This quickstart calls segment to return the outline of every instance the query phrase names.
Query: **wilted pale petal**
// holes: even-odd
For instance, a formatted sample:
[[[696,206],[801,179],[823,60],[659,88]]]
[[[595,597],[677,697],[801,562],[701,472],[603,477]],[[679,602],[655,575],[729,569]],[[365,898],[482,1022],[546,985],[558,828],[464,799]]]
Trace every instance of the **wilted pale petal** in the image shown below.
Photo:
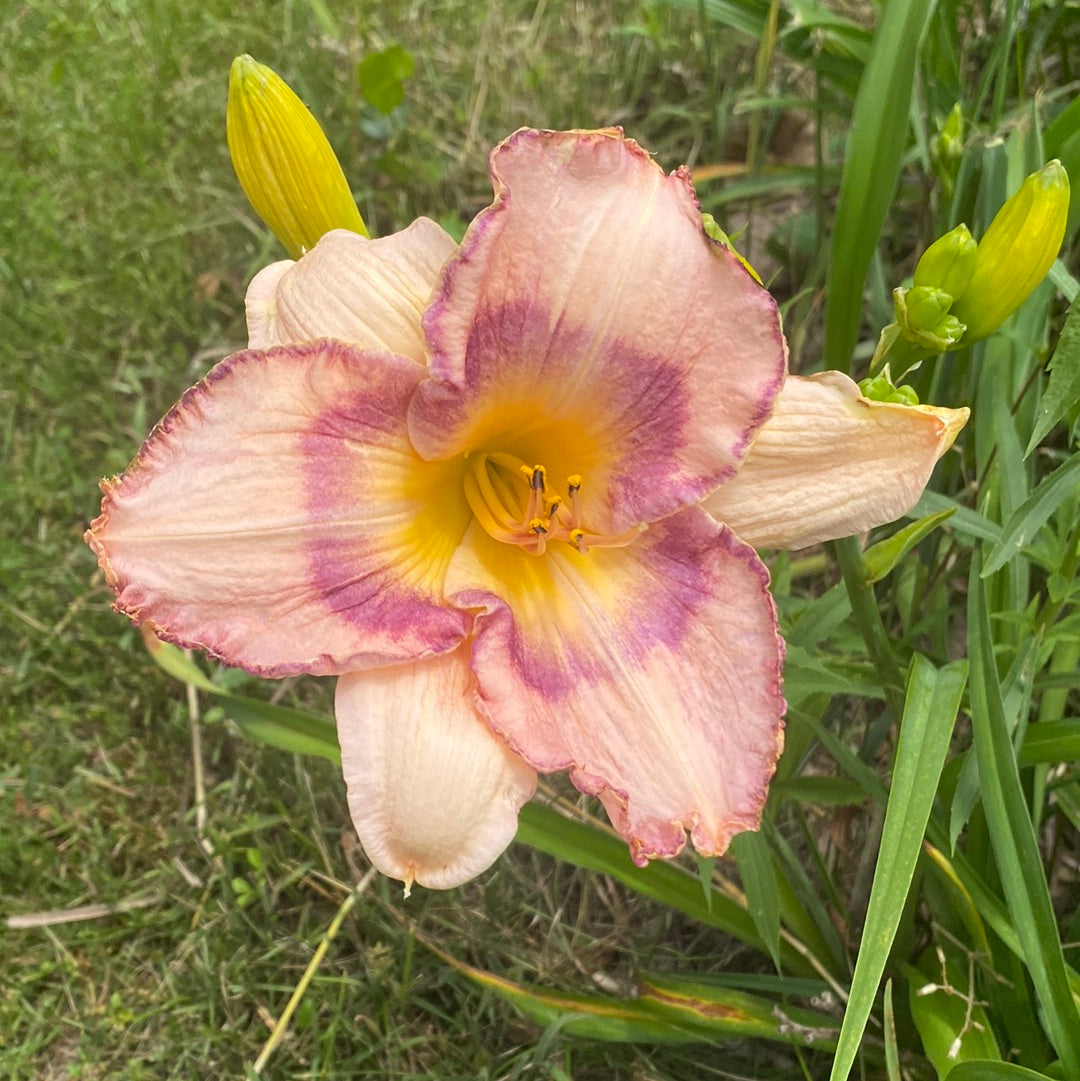
[[[751,548],[695,507],[649,527],[629,548],[596,550],[583,557],[566,544],[539,558],[495,541],[474,526],[448,570],[447,590],[454,602],[478,611],[472,657],[482,703],[496,730],[533,766],[543,772],[566,768],[579,789],[600,796],[638,863],[681,850],[687,829],[699,853],[722,853],[734,833],[756,827],[782,741],[781,648],[766,569]]]
[[[755,547],[796,548],[861,532],[900,517],[917,502],[939,457],[948,449],[968,418],[969,410],[871,401],[861,395],[856,384],[840,372],[828,371],[807,378],[789,377],[777,399],[775,412],[759,433],[736,478],[724,484],[702,504],[710,513]]]
[[[419,322],[439,272],[456,245],[440,225],[421,217],[401,232],[371,241],[343,229],[330,232],[306,255],[278,277],[272,295],[257,275],[247,300],[249,336],[253,347],[333,337],[367,349],[394,352],[424,364],[427,359]]]
[[[515,837],[518,811],[535,790],[536,773],[488,728],[475,709],[476,687],[463,650],[413,663],[343,676],[338,682],[335,708],[351,817],[369,859],[384,875],[432,888],[450,888],[469,880],[486,869]]]
[[[116,608],[171,642],[202,650],[257,673],[279,676],[302,671],[324,675],[453,648],[466,630],[466,616],[441,605],[443,571],[467,523],[458,478],[449,478],[450,466],[421,462],[404,434],[404,410],[420,372],[407,358],[363,352],[332,342],[239,353],[223,361],[158,424],[126,473],[104,483],[103,511],[86,536],[116,594]]]
[[[448,262],[424,321],[432,353],[431,379],[421,385],[409,416],[412,440],[424,457],[440,458],[477,448],[511,453],[524,461],[543,463],[551,475],[582,474],[588,491],[602,492],[607,507],[592,510],[609,530],[655,519],[699,498],[735,469],[758,426],[765,421],[785,368],[785,348],[774,302],[728,251],[707,238],[685,169],[667,177],[642,149],[616,131],[558,133],[522,130],[509,138],[491,156],[496,202],[474,220],[458,254]]]

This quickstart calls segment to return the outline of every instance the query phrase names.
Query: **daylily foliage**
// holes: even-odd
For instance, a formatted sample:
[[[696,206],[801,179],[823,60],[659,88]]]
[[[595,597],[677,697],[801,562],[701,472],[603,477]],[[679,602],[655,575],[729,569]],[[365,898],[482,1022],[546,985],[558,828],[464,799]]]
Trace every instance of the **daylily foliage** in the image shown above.
[[[756,827],[782,742],[782,649],[765,566],[751,545],[797,547],[868,529],[908,510],[968,412],[869,400],[842,374],[790,378],[776,304],[730,251],[708,237],[685,169],[668,175],[620,132],[518,132],[492,152],[493,204],[475,219],[460,247],[426,218],[383,240],[334,230],[299,260],[272,264],[253,280],[247,299],[250,348],[223,361],[159,423],[125,474],[105,482],[102,512],[88,534],[121,611],[166,639],[264,675],[339,674],[336,709],[351,814],[368,855],[381,870],[408,883],[447,888],[482,872],[507,845],[539,772],[568,770],[576,787],[599,797],[638,864],[681,851],[688,833],[701,854],[722,854],[734,832]]]

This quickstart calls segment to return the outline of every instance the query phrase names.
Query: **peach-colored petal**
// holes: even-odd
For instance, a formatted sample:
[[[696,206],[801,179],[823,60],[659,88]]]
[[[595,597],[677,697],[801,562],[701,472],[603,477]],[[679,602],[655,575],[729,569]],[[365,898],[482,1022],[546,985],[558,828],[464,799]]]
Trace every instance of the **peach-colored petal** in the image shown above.
[[[969,410],[875,402],[863,397],[855,383],[840,372],[828,371],[807,378],[789,377],[778,397],[773,415],[760,431],[737,475],[704,501],[704,506],[716,519],[729,525],[739,536],[756,547],[798,548],[830,539],[859,533],[902,516],[917,502],[939,457],[949,448],[968,417]]]
[[[401,232],[372,241],[346,230],[333,230],[322,237],[313,249],[276,278],[273,294],[268,296],[266,283],[256,276],[247,302],[249,334],[253,345],[283,344],[320,338],[336,338],[371,350],[393,352],[424,364],[426,357],[420,321],[440,270],[455,248],[452,238],[435,222],[421,217]]]
[[[245,310],[248,333],[248,348],[264,348],[281,343],[277,329],[277,288],[282,278],[296,263],[292,260],[282,260],[268,265],[258,272],[249,284],[245,297]]]
[[[494,540],[474,526],[448,569],[447,590],[454,602],[477,611],[473,658],[482,704],[495,728],[533,766],[543,772],[567,768],[579,789],[600,796],[638,863],[680,851],[688,829],[696,848],[705,855],[722,853],[734,833],[756,827],[782,742],[781,644],[765,568],[752,549],[695,507],[650,526],[630,548],[597,550],[583,556],[564,544],[539,558]]]
[[[410,434],[421,455],[436,459],[475,450],[509,453],[558,477],[581,473],[595,504],[590,510],[599,528],[618,531],[697,501],[734,471],[757,428],[765,421],[785,371],[786,354],[775,303],[728,251],[707,238],[686,170],[666,176],[640,147],[617,131],[548,132],[521,130],[501,144],[490,158],[496,201],[474,221],[458,253],[448,262],[424,320],[432,354],[430,380],[421,384],[410,411]]]
[[[200,649],[254,672],[277,676],[299,672],[328,674],[452,649],[467,630],[467,617],[444,606],[441,591],[445,567],[467,524],[467,509],[450,466],[422,462],[406,440],[403,416],[421,370],[406,358],[369,353],[326,341],[236,354],[221,363],[158,424],[126,473],[105,483],[102,511],[86,536],[116,594],[116,608],[171,642]]]
[[[477,713],[475,683],[463,648],[456,652],[404,665],[342,676],[337,685],[336,714],[351,816],[368,857],[381,872],[402,881],[440,889],[458,885],[485,871],[514,838],[519,810],[535,791],[536,773],[497,736]]]

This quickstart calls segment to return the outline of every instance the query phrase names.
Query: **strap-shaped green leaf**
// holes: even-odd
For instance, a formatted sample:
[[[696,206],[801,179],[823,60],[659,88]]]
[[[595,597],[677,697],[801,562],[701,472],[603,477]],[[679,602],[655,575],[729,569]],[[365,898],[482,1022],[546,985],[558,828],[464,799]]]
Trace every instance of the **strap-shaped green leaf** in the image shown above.
[[[934,7],[934,0],[893,0],[882,6],[872,54],[860,83],[846,145],[826,291],[825,334],[824,353],[830,365],[847,368],[858,338],[863,305],[863,288],[869,266],[895,192],[907,136],[916,64],[922,39]]]
[[[1060,940],[1046,881],[1005,718],[995,660],[980,550],[973,555],[969,584],[968,630],[972,675],[970,700],[975,752],[978,764],[981,794],[990,837],[1011,920],[1021,944],[1025,960],[1043,1012],[1044,1023],[1064,1066],[1066,1077],[1080,1077],[1080,1019],[1069,986]]]
[[[876,869],[861,944],[830,1081],[846,1081],[861,1042],[910,887],[965,684],[966,665],[959,662],[937,669],[921,655],[915,655],[910,670],[891,786]]]

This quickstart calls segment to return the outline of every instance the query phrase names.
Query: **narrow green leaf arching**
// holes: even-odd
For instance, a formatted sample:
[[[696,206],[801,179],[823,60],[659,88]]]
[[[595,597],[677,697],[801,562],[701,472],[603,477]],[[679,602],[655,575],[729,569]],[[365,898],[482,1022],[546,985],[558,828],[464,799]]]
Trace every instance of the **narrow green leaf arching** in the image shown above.
[[[971,714],[983,807],[1009,913],[1043,1013],[1044,1024],[1063,1063],[1066,1077],[1080,1077],[1080,1017],[1070,988],[1047,883],[1005,719],[995,660],[980,549],[975,549],[969,579],[969,653],[972,668],[971,691]]]
[[[890,793],[863,935],[830,1081],[846,1081],[862,1040],[906,900],[924,836],[966,680],[967,666],[959,661],[939,669],[918,654],[913,659],[908,682]]]

